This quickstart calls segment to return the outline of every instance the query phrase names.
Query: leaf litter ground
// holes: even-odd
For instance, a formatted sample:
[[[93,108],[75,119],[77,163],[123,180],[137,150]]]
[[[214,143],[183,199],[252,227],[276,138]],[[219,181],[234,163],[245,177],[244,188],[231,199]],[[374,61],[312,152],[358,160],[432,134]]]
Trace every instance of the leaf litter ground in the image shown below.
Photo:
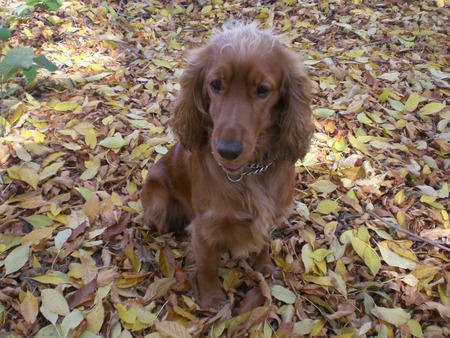
[[[203,2],[167,1],[99,2],[90,0],[65,2],[57,12],[34,11],[33,16],[12,19],[13,37],[10,48],[25,44],[50,58],[60,69],[53,74],[42,70],[36,84],[16,97],[3,100],[1,109],[6,129],[0,143],[1,183],[0,230],[0,295],[1,337],[241,337],[448,337],[450,333],[449,183],[450,171],[450,125],[449,9],[444,1],[390,2],[264,1]],[[306,63],[314,83],[314,111],[317,129],[309,155],[297,166],[298,176],[294,213],[285,225],[272,233],[272,257],[281,274],[267,280],[245,263],[223,258],[222,278],[230,300],[218,313],[202,311],[196,305],[184,265],[187,239],[156,235],[154,230],[134,222],[141,209],[137,193],[149,168],[175,141],[167,123],[188,50],[205,44],[212,30],[231,18],[260,21],[263,27],[274,27]],[[20,3],[12,0],[6,9],[8,13]]]

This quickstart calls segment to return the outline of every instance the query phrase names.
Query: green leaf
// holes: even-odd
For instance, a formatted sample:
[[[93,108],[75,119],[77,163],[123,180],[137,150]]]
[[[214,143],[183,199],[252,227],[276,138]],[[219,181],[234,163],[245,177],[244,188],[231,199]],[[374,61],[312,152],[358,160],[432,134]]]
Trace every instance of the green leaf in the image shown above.
[[[31,68],[25,69],[24,68],[23,73],[27,79],[27,81],[26,86],[30,86],[33,83],[37,76],[37,68],[33,65],[29,67]]]
[[[390,87],[386,87],[380,95],[379,94],[378,101],[381,102],[385,102],[388,98],[391,92],[391,91]]]
[[[207,14],[211,12],[212,11],[212,7],[211,5],[207,5],[203,7],[201,11],[201,14]]]
[[[295,293],[284,287],[279,285],[275,285],[271,287],[272,295],[275,298],[287,304],[291,304],[295,303],[296,297]]]
[[[33,49],[28,47],[17,47],[17,48],[10,50],[5,56],[0,64],[0,68],[3,75],[3,82],[10,78],[14,76],[17,72],[28,69],[32,66],[33,61],[34,53]]]
[[[420,323],[413,319],[409,319],[407,323],[409,328],[414,336],[420,338],[424,337],[422,329]]]
[[[38,55],[38,56],[34,58],[34,62],[39,66],[44,68],[50,71],[54,71],[58,70],[58,67],[50,61],[43,55]]]
[[[26,1],[27,5],[39,8],[50,11],[57,11],[63,2],[65,0],[28,0]]]
[[[4,262],[5,270],[5,276],[15,272],[21,269],[29,259],[30,252],[30,248],[31,242],[26,244],[18,247],[11,251],[9,255],[5,258]]]
[[[53,225],[54,221],[49,218],[48,216],[44,215],[30,215],[32,216],[24,217],[20,217],[23,219],[27,222],[31,224],[33,228],[37,229]]]
[[[5,28],[0,28],[0,39],[1,41],[5,41],[9,39],[11,37],[11,33],[9,29]]]

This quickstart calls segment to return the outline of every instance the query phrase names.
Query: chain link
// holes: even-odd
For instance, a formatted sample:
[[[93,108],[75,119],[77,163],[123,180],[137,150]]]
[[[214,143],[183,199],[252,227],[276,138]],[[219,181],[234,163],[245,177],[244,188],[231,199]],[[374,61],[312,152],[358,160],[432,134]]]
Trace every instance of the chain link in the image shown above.
[[[251,176],[259,174],[264,172],[268,170],[268,169],[273,163],[273,161],[271,161],[266,164],[252,163],[246,164],[246,168],[250,170],[243,172],[236,178],[231,177],[229,172],[226,172],[226,173],[228,180],[234,183],[240,182],[245,176]]]

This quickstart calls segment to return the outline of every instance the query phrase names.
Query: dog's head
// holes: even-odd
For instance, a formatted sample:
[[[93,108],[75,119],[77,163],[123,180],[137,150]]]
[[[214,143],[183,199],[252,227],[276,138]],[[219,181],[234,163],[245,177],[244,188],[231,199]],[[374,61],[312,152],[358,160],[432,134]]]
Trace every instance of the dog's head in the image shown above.
[[[312,130],[310,103],[310,81],[304,68],[297,55],[285,47],[278,37],[269,31],[258,30],[255,23],[247,25],[237,23],[224,27],[223,31],[213,36],[209,45],[193,51],[181,79],[181,92],[175,106],[174,128],[184,146],[194,152],[209,146],[218,163],[231,172],[240,171],[245,164],[269,156],[283,155],[294,161],[305,156],[309,146]]]

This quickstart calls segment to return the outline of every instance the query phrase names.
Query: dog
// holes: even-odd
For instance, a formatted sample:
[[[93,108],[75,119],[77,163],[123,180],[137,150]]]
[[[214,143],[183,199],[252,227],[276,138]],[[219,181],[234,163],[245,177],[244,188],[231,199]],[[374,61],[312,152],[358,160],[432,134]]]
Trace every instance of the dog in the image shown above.
[[[218,274],[218,255],[228,250],[234,257],[249,258],[255,270],[265,274],[272,273],[274,266],[270,258],[270,231],[285,220],[292,210],[295,181],[295,162],[305,156],[308,151],[313,130],[312,114],[310,109],[311,83],[298,54],[288,49],[272,31],[257,29],[257,23],[232,23],[224,25],[221,31],[213,34],[209,44],[192,52],[180,80],[181,88],[174,106],[173,129],[179,140],[150,170],[143,185],[140,196],[143,208],[143,219],[147,224],[155,226],[160,233],[181,232],[185,229],[189,231],[195,267],[193,286],[203,309],[219,308],[226,299]]]

